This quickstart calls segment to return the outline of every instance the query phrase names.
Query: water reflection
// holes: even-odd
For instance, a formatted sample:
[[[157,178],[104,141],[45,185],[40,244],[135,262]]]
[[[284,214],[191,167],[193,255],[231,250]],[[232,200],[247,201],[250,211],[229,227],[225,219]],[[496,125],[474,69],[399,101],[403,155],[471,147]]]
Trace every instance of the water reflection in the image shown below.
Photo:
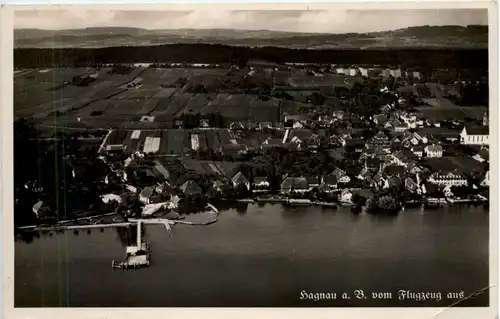
[[[246,213],[248,209],[248,203],[241,202],[237,202],[239,203],[236,203],[235,207],[234,207],[238,214],[242,215],[246,214]]]

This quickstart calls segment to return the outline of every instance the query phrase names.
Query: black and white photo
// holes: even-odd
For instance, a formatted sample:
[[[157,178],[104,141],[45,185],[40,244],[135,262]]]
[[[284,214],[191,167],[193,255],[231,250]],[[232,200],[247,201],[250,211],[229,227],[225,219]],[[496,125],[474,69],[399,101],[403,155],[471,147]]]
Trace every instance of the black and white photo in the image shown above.
[[[492,97],[491,26],[493,13],[486,7],[401,8],[380,4],[375,8],[361,6],[273,8],[237,8],[230,4],[214,7],[193,5],[185,9],[127,9],[126,5],[111,8],[67,6],[13,10],[13,94],[13,185],[13,226],[14,248],[13,300],[15,308],[132,307],[148,308],[213,307],[427,308],[496,308],[497,271],[492,272],[497,225],[492,224],[496,199],[497,106]]]

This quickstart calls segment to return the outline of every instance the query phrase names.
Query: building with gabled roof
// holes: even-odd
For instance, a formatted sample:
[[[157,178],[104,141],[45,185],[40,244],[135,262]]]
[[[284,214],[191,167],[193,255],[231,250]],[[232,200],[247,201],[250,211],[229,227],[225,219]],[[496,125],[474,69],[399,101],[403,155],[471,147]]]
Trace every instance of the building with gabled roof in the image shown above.
[[[437,144],[433,144],[431,145],[427,145],[424,150],[426,158],[427,157],[442,157],[443,155],[443,149],[441,145]]]
[[[233,186],[234,187],[245,186],[248,191],[250,188],[250,182],[242,172],[239,172],[235,174],[231,179]]]
[[[281,193],[283,194],[298,193],[304,193],[309,191],[309,185],[307,182],[306,178],[302,177],[288,177],[282,182],[281,187]]]
[[[489,145],[489,126],[465,126],[460,134],[460,143],[466,145]]]

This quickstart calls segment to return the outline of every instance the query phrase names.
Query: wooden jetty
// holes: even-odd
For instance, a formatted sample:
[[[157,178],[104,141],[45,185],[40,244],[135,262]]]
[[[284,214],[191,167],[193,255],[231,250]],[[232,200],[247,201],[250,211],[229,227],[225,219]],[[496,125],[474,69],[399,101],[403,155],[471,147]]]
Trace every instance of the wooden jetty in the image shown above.
[[[128,246],[126,250],[126,256],[124,260],[120,262],[112,261],[112,269],[121,269],[125,270],[130,269],[136,269],[150,266],[150,255],[149,246],[145,243],[142,242],[142,223],[140,220],[137,224],[137,241],[136,245]]]

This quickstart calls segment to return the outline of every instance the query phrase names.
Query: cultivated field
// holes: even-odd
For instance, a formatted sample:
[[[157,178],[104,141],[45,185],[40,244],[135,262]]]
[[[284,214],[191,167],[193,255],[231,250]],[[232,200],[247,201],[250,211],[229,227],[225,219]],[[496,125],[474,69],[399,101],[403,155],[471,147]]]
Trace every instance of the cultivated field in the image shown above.
[[[109,67],[105,68],[57,68],[41,70],[17,70],[14,76],[14,91],[15,117],[31,119],[41,124],[63,126],[70,128],[88,127],[103,128],[168,128],[175,119],[187,113],[211,114],[217,112],[229,120],[280,121],[279,99],[262,100],[258,95],[246,94],[234,94],[236,84],[243,80],[249,72],[244,70],[204,69],[191,68],[190,69],[134,67],[126,74],[118,74]],[[78,86],[71,83],[74,77],[92,76],[96,79],[86,86]],[[272,76],[264,72],[254,74],[255,79],[272,83]],[[202,85],[209,91],[202,93],[191,93],[192,88]],[[145,123],[141,122],[142,116],[152,116]]]

